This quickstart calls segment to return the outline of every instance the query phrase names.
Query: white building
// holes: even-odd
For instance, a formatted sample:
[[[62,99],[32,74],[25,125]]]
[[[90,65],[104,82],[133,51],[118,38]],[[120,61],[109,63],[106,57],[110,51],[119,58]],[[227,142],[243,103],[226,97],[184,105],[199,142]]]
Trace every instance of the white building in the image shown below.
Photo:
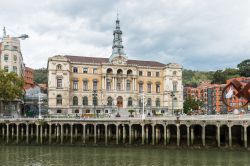
[[[88,57],[61,55],[54,56],[48,59],[48,102],[49,112],[52,114],[79,114],[83,115],[90,114],[101,114],[110,113],[115,109],[121,114],[129,114],[128,110],[133,110],[138,114],[142,112],[143,105],[141,97],[143,93],[145,97],[145,112],[151,114],[171,114],[174,109],[177,112],[182,112],[183,108],[182,68],[182,66],[178,64],[172,63],[165,64],[160,62],[141,60],[134,60],[128,59],[124,52],[122,42],[122,32],[120,29],[119,20],[116,20],[116,27],[113,33],[114,37],[111,57],[109,58]]]

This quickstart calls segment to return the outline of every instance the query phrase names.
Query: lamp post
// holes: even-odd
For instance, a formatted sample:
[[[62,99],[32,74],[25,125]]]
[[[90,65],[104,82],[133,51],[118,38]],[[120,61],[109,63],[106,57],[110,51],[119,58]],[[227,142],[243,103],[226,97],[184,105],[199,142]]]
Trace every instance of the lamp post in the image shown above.
[[[144,107],[145,103],[145,94],[143,90],[140,96],[142,99],[142,119],[145,119],[145,105]]]
[[[174,116],[174,105],[173,104],[175,95],[173,90],[170,95],[172,98],[172,116]]]
[[[97,94],[97,91],[95,90],[93,90],[92,97],[93,95],[93,99],[94,113],[94,118],[96,118],[96,113],[95,108],[97,100],[97,96],[96,98]]]
[[[41,97],[40,96],[41,94],[39,90],[38,97],[38,102],[39,110],[39,114],[38,118],[41,119],[42,119],[41,112]]]

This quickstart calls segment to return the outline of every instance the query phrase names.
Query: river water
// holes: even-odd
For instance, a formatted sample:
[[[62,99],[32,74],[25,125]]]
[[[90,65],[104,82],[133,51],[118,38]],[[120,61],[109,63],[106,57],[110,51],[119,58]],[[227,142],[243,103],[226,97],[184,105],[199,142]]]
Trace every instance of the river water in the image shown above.
[[[132,147],[83,147],[61,146],[0,146],[0,166],[28,166],[32,165],[37,166],[45,166],[49,165],[54,166],[72,166],[76,165],[93,166],[166,166],[237,166],[250,166],[250,152],[246,151],[239,151],[219,150],[215,149],[211,150],[170,149],[156,148]]]

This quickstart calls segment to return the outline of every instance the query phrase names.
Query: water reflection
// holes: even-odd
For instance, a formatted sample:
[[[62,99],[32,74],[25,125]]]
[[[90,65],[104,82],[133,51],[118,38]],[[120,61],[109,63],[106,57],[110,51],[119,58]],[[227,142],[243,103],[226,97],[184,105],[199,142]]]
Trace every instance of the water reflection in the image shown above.
[[[246,166],[250,164],[250,159],[247,151],[236,151],[214,150],[185,150],[183,149],[179,150],[152,148],[126,148],[82,147],[60,147],[52,146],[54,147],[44,146],[2,146],[0,149],[0,166],[9,165],[35,165],[33,166],[54,165],[68,166],[79,165],[104,166],[157,166],[167,165],[180,166],[219,166],[232,166],[237,165]]]

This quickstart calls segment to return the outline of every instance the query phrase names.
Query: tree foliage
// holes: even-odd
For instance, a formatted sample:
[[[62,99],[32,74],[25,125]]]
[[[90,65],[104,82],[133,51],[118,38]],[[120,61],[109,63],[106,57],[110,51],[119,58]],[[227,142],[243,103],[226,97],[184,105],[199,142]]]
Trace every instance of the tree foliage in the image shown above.
[[[238,64],[237,67],[239,68],[239,72],[240,76],[246,77],[250,77],[250,59],[246,59],[248,60],[245,60]]]
[[[15,99],[19,99],[22,98],[24,92],[23,89],[24,82],[22,78],[17,76],[17,74],[13,72],[9,73],[7,73],[2,70],[0,70],[0,99],[1,99],[6,102],[11,101]]]
[[[43,68],[39,69],[35,69],[34,72],[34,81],[39,84],[39,83],[43,83],[47,84],[48,80],[48,75],[47,77],[48,72],[47,69]]]
[[[198,110],[199,108],[204,106],[204,103],[202,101],[193,99],[194,98],[189,97],[184,101],[183,105],[184,113],[188,114],[193,110]]]
[[[211,81],[213,77],[214,72],[212,71],[196,71],[184,69],[183,72],[183,85],[185,86],[189,85],[190,86],[196,87],[200,82],[207,81]]]

